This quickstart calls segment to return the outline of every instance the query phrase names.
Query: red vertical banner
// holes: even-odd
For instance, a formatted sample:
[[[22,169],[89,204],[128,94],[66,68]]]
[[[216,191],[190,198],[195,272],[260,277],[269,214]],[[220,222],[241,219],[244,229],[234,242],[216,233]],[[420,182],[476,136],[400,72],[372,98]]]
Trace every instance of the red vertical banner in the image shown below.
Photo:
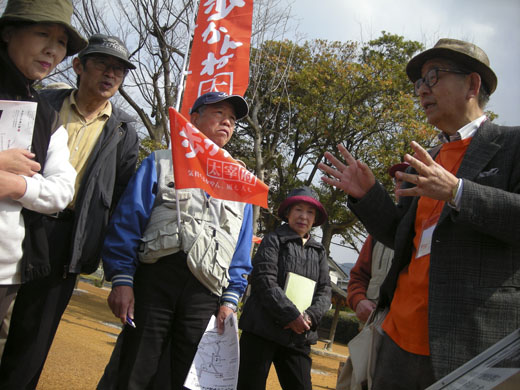
[[[215,91],[225,92],[230,95],[244,95],[248,85],[250,46],[253,6],[253,0],[200,0],[199,8],[185,90],[182,103],[181,114],[188,119],[190,109],[196,99],[204,93]]]

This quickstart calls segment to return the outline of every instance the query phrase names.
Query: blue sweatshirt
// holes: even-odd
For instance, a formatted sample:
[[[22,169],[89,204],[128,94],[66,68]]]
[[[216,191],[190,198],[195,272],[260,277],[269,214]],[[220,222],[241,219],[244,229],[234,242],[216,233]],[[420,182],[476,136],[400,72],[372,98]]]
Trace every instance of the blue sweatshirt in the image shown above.
[[[112,281],[112,286],[126,285],[133,287],[133,277],[139,260],[137,255],[141,240],[152,211],[157,191],[157,172],[155,162],[155,154],[153,153],[146,158],[130,181],[117,206],[107,230],[102,253],[102,257],[105,274],[108,281]],[[249,203],[245,205],[244,216],[239,236],[229,269],[230,283],[221,296],[221,300],[237,304],[240,297],[244,292],[247,286],[245,275],[249,274],[252,268],[250,254],[252,242],[252,207]]]

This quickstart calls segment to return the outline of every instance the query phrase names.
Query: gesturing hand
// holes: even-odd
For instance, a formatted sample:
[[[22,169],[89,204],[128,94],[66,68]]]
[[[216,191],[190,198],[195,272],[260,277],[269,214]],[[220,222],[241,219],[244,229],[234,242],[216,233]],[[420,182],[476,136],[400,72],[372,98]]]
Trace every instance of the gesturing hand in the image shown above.
[[[413,140],[411,146],[415,153],[413,157],[407,153],[404,158],[407,162],[416,170],[417,174],[412,174],[401,172],[396,172],[396,177],[410,183],[415,184],[416,187],[396,190],[396,195],[400,196],[426,196],[430,198],[445,201],[450,201],[452,197],[452,191],[458,184],[459,179],[432,159],[428,152]]]
[[[375,178],[370,168],[359,160],[355,160],[345,147],[338,145],[338,149],[344,158],[347,165],[344,164],[330,153],[326,151],[325,157],[335,168],[328,166],[322,162],[318,166],[321,170],[334,178],[325,176],[321,178],[325,183],[338,188],[355,198],[362,198],[370,189],[375,183]]]

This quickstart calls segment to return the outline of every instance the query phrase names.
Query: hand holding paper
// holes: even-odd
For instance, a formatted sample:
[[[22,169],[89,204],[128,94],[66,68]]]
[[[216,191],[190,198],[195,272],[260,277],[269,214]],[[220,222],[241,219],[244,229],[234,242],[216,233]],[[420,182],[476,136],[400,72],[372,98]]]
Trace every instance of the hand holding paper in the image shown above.
[[[27,150],[15,148],[2,151],[0,151],[0,170],[6,171],[15,174],[31,177],[40,171],[41,167],[39,163],[33,160],[35,156],[34,154]]]
[[[212,316],[204,333],[199,343],[197,351],[184,384],[185,387],[192,390],[203,390],[207,389],[226,390],[236,389],[238,376],[239,360],[239,349],[238,330],[236,314],[232,313],[225,320],[224,333],[220,334],[217,329],[217,318]]]

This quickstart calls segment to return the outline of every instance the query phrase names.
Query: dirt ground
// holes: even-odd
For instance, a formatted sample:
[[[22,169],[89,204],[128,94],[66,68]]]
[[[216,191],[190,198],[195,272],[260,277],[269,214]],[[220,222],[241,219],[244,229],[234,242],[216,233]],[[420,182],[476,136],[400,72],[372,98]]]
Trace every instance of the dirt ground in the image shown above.
[[[38,390],[90,390],[94,389],[103,372],[104,368],[108,361],[120,328],[118,321],[110,311],[106,302],[109,290],[105,288],[98,288],[84,282],[80,281],[71,301],[62,319],[38,386]],[[344,361],[344,356],[348,354],[348,349],[345,345],[334,344],[332,348],[333,355],[323,356],[313,353],[312,375],[313,389],[335,389],[338,368],[340,361]],[[267,390],[278,390],[280,387],[273,367],[270,373],[268,380]],[[319,343],[315,347],[319,350],[323,350],[323,344]]]

